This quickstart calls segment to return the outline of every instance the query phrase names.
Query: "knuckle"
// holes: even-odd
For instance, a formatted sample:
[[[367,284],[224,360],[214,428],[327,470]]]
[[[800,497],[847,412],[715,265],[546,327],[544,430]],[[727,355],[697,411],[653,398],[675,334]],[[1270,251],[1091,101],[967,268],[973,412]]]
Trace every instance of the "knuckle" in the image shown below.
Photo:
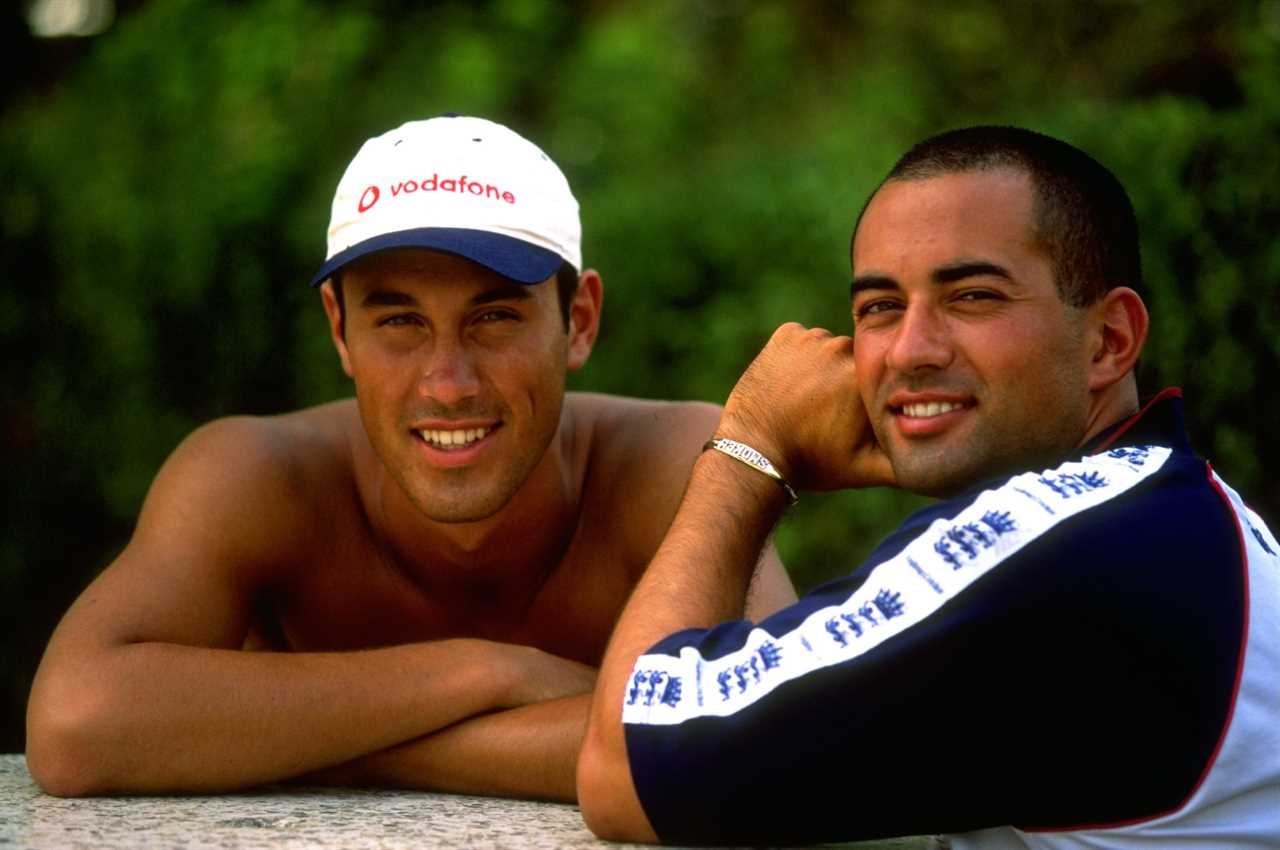
[[[783,338],[792,337],[802,333],[806,330],[804,326],[797,322],[791,321],[784,323],[778,327],[774,334],[775,338]]]

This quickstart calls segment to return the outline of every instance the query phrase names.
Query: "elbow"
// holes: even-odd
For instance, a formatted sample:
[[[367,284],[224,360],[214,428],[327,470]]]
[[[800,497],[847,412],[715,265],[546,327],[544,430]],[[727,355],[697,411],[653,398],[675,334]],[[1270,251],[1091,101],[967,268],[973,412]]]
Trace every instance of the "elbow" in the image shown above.
[[[83,769],[83,761],[75,758],[74,754],[59,753],[47,746],[29,746],[26,758],[29,773],[38,787],[46,793],[56,797],[68,798],[93,796],[100,792]]]
[[[606,776],[608,772],[605,756],[588,739],[579,755],[576,778],[576,786],[579,808],[586,826],[599,838],[616,841],[630,841],[630,837],[623,832],[616,808],[613,804],[611,790]]]
[[[109,790],[102,769],[102,761],[105,749],[101,733],[100,714],[87,707],[91,700],[70,701],[42,698],[41,693],[35,692],[28,706],[26,756],[29,773],[38,786],[48,794],[59,797],[82,797],[104,794]]]
[[[598,837],[609,841],[657,843],[657,838],[641,808],[634,786],[625,752],[617,753],[604,746],[588,733],[578,759],[576,782],[579,807],[586,826]]]

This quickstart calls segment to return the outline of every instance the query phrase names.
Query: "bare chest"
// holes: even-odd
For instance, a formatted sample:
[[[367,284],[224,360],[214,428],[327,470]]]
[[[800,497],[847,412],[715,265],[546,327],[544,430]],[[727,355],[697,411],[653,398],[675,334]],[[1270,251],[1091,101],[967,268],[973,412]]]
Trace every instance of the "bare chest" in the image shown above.
[[[250,638],[250,645],[293,651],[339,651],[459,637],[469,637],[534,646],[557,655],[598,665],[617,617],[647,559],[620,551],[601,539],[576,540],[533,592],[510,597],[501,586],[479,582],[467,592],[420,586],[364,540],[337,541],[324,554],[291,570],[291,580],[262,599]],[[512,542],[509,557],[518,562],[522,555],[517,541]]]

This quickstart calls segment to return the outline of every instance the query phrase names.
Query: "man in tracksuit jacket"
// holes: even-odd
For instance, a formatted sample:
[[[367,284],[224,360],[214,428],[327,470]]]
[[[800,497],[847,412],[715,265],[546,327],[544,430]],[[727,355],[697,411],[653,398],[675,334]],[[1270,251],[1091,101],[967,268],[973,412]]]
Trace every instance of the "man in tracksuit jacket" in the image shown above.
[[[1166,390],[1140,405],[1133,370],[1147,335],[1136,222],[1124,189],[1104,167],[1066,143],[1017,128],[975,127],[945,133],[920,143],[901,159],[862,211],[852,244],[852,338],[784,324],[740,380],[692,476],[677,518],[619,621],[602,667],[578,770],[578,794],[587,824],[605,838],[690,844],[774,844],[933,834],[954,848],[1280,848],[1280,546],[1265,524],[1187,443],[1179,390]],[[796,489],[896,486],[942,499],[907,519],[859,568],[758,623],[741,620],[746,590],[762,546]]]

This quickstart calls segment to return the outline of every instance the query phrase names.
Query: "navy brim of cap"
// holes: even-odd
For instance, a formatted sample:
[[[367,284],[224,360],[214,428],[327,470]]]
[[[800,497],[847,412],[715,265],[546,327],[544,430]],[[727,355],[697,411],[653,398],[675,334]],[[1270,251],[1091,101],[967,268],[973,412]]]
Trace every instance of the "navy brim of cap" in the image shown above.
[[[421,228],[384,234],[361,242],[343,251],[326,261],[310,282],[311,287],[317,286],[347,264],[361,257],[378,251],[408,247],[432,249],[464,257],[482,265],[513,281],[526,284],[539,284],[553,275],[566,260],[554,252],[506,235],[463,228]]]

